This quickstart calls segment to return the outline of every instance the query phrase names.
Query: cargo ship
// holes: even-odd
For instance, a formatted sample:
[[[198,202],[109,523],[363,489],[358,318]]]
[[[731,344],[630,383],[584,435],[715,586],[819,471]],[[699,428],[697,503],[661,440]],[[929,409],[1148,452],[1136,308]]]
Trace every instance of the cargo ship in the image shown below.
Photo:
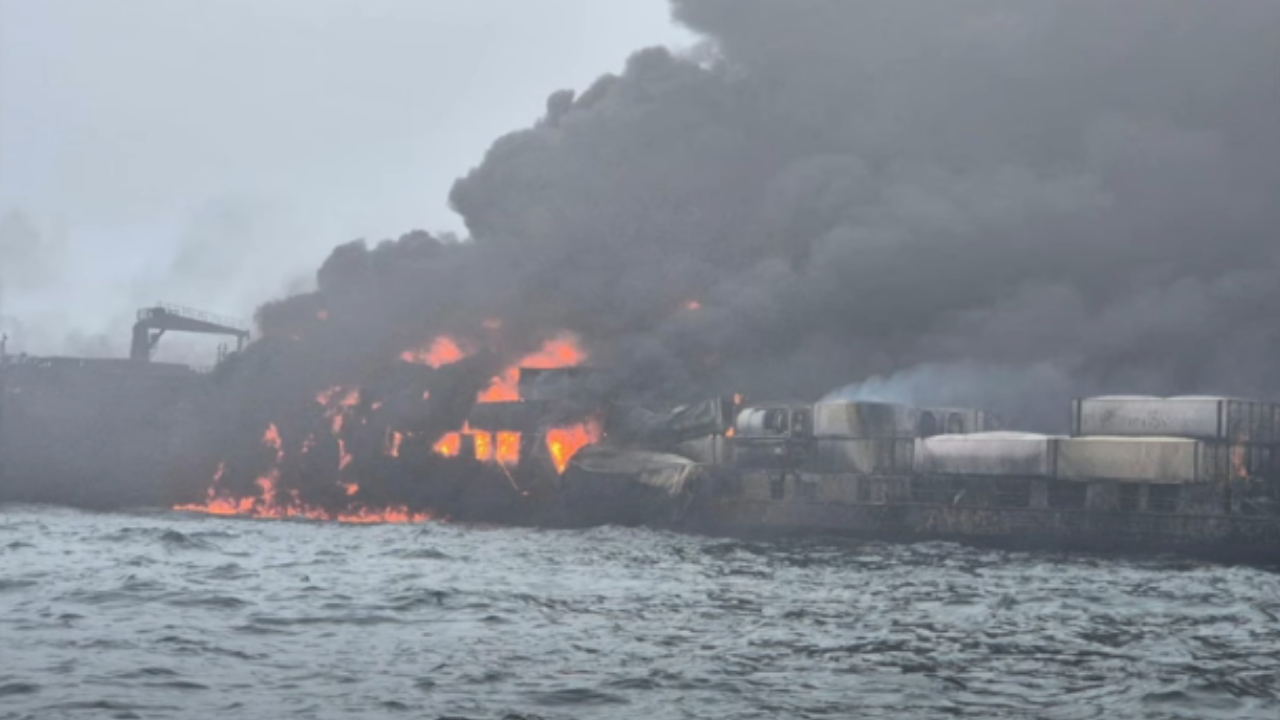
[[[221,391],[212,374],[150,361],[150,351],[166,329],[229,334],[244,342],[248,332],[234,323],[170,306],[141,310],[129,361],[0,356],[0,502],[44,502],[99,508],[156,506],[251,516],[376,522],[433,517],[562,528],[611,524],[644,525],[697,533],[837,535],[886,540],[947,540],[1075,550],[1177,552],[1280,563],[1280,403],[1222,397],[1107,396],[1076,400],[1069,409],[1069,433],[1048,436],[1006,429],[996,415],[979,409],[928,407],[850,400],[755,404],[733,395],[662,410],[606,403],[591,412],[592,420],[565,425],[562,403],[592,371],[582,367],[514,367],[491,401],[475,404],[454,432],[433,432],[390,410],[407,395],[419,402],[429,394],[413,383],[378,397],[372,389],[331,388],[317,397],[309,430],[271,424],[261,440],[264,462],[258,474],[233,488],[208,433],[222,431],[197,412]],[[406,370],[440,373],[406,354]],[[215,476],[209,485],[191,479],[206,471]],[[319,505],[305,495],[323,484]]]
[[[1095,397],[1073,402],[1070,435],[1057,436],[992,429],[982,412],[926,409],[879,403],[837,401],[787,407],[747,408],[737,415],[726,457],[696,490],[686,525],[712,532],[826,533],[861,537],[979,541],[1013,546],[1114,551],[1163,551],[1280,562],[1279,405],[1222,397]]]
[[[702,533],[736,535],[828,535],[880,540],[947,540],[1023,548],[1119,552],[1162,552],[1280,563],[1280,404],[1225,397],[1105,397],[1083,398],[1072,403],[1069,434],[1049,435],[1002,429],[998,416],[976,409],[911,407],[899,404],[844,400],[746,405],[731,397],[679,408],[640,432],[624,424],[577,455],[557,487],[567,522],[632,522]]]
[[[161,337],[169,332],[188,332],[232,336],[241,350],[250,337],[247,327],[239,321],[173,305],[160,304],[138,310],[129,358],[41,357],[10,353],[0,342],[0,503],[49,503],[96,509],[157,506],[176,496],[172,479],[193,463],[200,436],[205,432],[197,411],[215,390],[207,372],[177,363],[154,362],[151,358]],[[220,346],[218,360],[226,358],[234,351]]]

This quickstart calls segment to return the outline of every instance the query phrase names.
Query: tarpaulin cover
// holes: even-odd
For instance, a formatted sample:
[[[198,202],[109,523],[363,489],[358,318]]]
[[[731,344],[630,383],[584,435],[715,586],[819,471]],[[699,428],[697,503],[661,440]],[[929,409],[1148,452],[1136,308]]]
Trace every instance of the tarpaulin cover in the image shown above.
[[[680,494],[688,481],[701,471],[701,466],[685,458],[670,454],[644,451],[626,450],[601,446],[591,446],[579,452],[572,460],[573,469],[580,473],[632,480],[648,486],[660,489],[673,496]]]
[[[608,431],[611,439],[622,444],[669,448],[683,441],[724,432],[732,426],[732,400],[728,398],[717,398],[682,406],[664,412],[656,412],[634,407],[619,407],[611,414]]]

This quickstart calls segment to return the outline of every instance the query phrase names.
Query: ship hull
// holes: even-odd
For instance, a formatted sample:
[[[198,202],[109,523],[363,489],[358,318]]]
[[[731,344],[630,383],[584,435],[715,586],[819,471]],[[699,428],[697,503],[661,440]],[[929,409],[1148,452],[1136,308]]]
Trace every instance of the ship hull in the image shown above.
[[[0,503],[48,503],[95,509],[168,505],[173,503],[172,478],[198,462],[193,450],[203,430],[195,422],[195,410],[206,387],[203,377],[185,367],[111,360],[85,360],[69,358],[42,358],[7,362],[0,369]]]
[[[987,508],[902,504],[884,505],[738,499],[707,500],[684,522],[684,528],[709,534],[743,536],[770,535],[835,536],[884,541],[954,541],[1018,549],[1053,550],[1113,553],[1167,553],[1251,562],[1280,563],[1280,521],[1273,518],[1179,515],[1145,513],[1070,511],[1022,508]]]

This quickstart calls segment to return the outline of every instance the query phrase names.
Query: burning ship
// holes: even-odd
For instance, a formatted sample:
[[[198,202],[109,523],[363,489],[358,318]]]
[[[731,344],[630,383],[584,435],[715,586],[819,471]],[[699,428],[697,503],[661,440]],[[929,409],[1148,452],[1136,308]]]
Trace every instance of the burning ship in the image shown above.
[[[843,401],[744,410],[737,416],[731,473],[713,482],[703,496],[700,522],[718,530],[740,532],[767,529],[883,537],[1013,541],[1019,545],[1116,550],[1183,551],[1280,560],[1280,484],[1277,480],[1280,404],[1219,397],[1107,397],[1083,398],[1072,403],[1070,435],[1057,436],[1001,430],[991,416],[979,411]]]
[[[1280,404],[1221,397],[1094,397],[1073,403],[1070,434],[1058,436],[1010,431],[988,411],[841,400],[795,403],[752,403],[736,394],[662,410],[633,406],[590,392],[599,373],[573,334],[544,338],[538,350],[499,365],[481,342],[444,335],[399,354],[358,383],[280,388],[290,399],[236,396],[235,379],[265,355],[226,352],[211,372],[150,362],[150,353],[164,331],[227,333],[243,344],[248,331],[236,323],[164,305],[140,311],[130,361],[3,357],[0,402],[0,501],[61,503],[91,507],[164,506],[188,512],[365,523],[423,521],[435,518],[557,527],[626,524],[718,533],[813,533],[879,538],[973,540],[1059,547],[1207,552],[1280,559]]]

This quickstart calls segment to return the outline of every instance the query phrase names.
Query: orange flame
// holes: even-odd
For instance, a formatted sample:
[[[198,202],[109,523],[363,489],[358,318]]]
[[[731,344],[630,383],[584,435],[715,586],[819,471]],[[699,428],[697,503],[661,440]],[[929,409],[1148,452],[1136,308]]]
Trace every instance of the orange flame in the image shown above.
[[[586,354],[572,335],[566,333],[546,341],[539,350],[523,357],[492,379],[487,389],[477,396],[478,403],[520,402],[519,382],[520,368],[551,369],[577,366],[586,360]],[[446,457],[455,457],[460,453],[462,435],[472,435],[475,445],[475,459],[482,461],[495,461],[503,465],[520,463],[521,434],[517,432],[499,432],[495,434],[485,431],[475,431],[465,424],[458,432],[446,434],[435,445],[434,452]],[[563,454],[563,461],[557,460],[557,467],[566,466],[569,459],[583,445],[596,440],[581,441],[576,434],[569,432],[557,431],[553,458],[557,452]],[[500,321],[484,323],[490,329],[501,328]],[[589,437],[598,437],[598,431]]]
[[[420,523],[433,519],[432,513],[411,511],[405,506],[396,506],[380,509],[357,506],[335,512],[307,505],[300,500],[296,488],[283,495],[279,492],[280,468],[285,456],[279,430],[272,423],[262,437],[262,445],[276,450],[275,465],[256,480],[259,497],[230,498],[222,486],[226,463],[220,463],[215,473],[204,503],[177,505],[174,510],[220,515],[237,515],[263,519],[278,519],[293,518],[366,524],[377,523]],[[351,497],[359,493],[359,485],[353,482],[342,482],[347,497]]]
[[[280,478],[285,455],[279,429],[272,423],[265,432],[261,443],[275,450],[275,465],[256,480],[259,497],[231,498],[221,484],[225,467],[220,465],[204,503],[180,506],[176,509],[267,518],[305,518],[351,522],[419,522],[430,518],[430,514],[411,512],[403,506],[377,510],[357,505],[336,513],[302,503],[298,489],[280,490]],[[477,398],[479,402],[519,402],[519,368],[552,369],[580,365],[587,357],[573,336],[565,333],[543,343],[542,347],[503,370]],[[476,460],[507,465],[520,463],[522,438],[520,432],[472,430],[466,423],[460,430],[442,436],[432,450],[445,457],[456,457],[461,453],[462,437],[469,436],[474,444]],[[353,416],[350,411],[361,403],[361,389],[335,386],[317,394],[315,399],[324,409],[339,450],[339,473],[344,473],[355,461],[341,434],[351,418],[368,425],[368,418]],[[595,422],[551,430],[547,434],[547,447],[559,472],[563,472],[574,455],[583,447],[598,440],[600,432]],[[449,336],[439,336],[424,348],[401,353],[400,360],[438,368],[464,359],[471,351]],[[399,457],[405,434],[388,428],[383,451],[391,457]],[[349,498],[359,494],[359,484],[345,478],[340,484]],[[316,445],[315,436],[309,435],[301,446],[301,454],[308,454]],[[484,322],[485,329],[496,332],[503,326],[497,319]],[[370,406],[373,411],[381,409],[381,401]],[[423,392],[423,401],[429,400],[430,392]]]
[[[519,371],[517,367],[508,368],[499,376],[492,379],[488,388],[478,395],[477,402],[482,403],[516,402],[521,400],[518,387],[519,383]]]
[[[332,386],[334,387],[316,393],[316,402],[332,409],[335,404],[338,410],[360,404],[360,389],[356,388],[349,389],[342,386]],[[334,398],[338,398],[337,405],[334,401]]]
[[[494,456],[493,438],[489,432],[481,431],[473,431],[467,434],[472,435],[474,439],[475,453],[475,460],[486,462],[492,460]]]
[[[277,483],[279,479],[279,470],[274,468],[266,474],[260,477],[255,481],[262,493],[263,502],[266,508],[272,509],[278,507],[276,500],[277,494]]]
[[[276,464],[282,463],[284,456],[283,445],[282,440],[277,427],[274,423],[270,423],[260,442],[276,451]]]
[[[205,504],[187,504],[175,506],[175,510],[205,512],[210,514],[227,515],[234,515],[249,511],[252,506],[252,498],[247,498],[238,502],[221,496],[221,483],[225,473],[225,462],[220,462],[213,476],[211,484],[207,491]],[[247,506],[242,509],[242,505],[247,502]]]
[[[584,447],[598,441],[600,437],[600,429],[598,424],[593,420],[585,423],[567,427],[549,429],[546,434],[546,444],[557,471],[562,475],[566,470],[569,463],[575,454]]]
[[[702,309],[702,304],[696,300],[691,300],[686,302],[684,306],[687,310],[694,311]]]
[[[417,524],[426,522],[435,518],[431,513],[421,512],[411,512],[404,506],[396,506],[380,510],[372,510],[365,508],[352,512],[342,512],[333,517],[321,518],[335,520],[340,523],[357,524]]]
[[[444,435],[435,445],[433,449],[436,453],[445,457],[455,457],[459,455],[461,448],[461,434],[457,432],[452,432]]]
[[[575,338],[568,334],[563,334],[544,343],[540,350],[522,358],[517,366],[535,369],[553,369],[578,366],[587,359],[586,353],[579,347]]]
[[[434,339],[430,345],[420,349],[404,351],[399,358],[406,363],[425,365],[436,368],[455,363],[471,354],[464,351],[460,345],[452,338],[448,336],[441,336]]]
[[[315,401],[326,408],[325,417],[331,420],[331,433],[335,436],[341,434],[348,410],[360,403],[360,392],[358,388],[349,389],[342,386],[335,386],[317,394]]]
[[[539,350],[523,357],[516,363],[504,369],[501,375],[492,379],[488,388],[478,395],[478,403],[517,402],[522,400],[519,390],[520,368],[541,369],[554,369],[579,366],[587,359],[586,353],[579,346],[575,337],[568,334],[563,334],[545,342]]]
[[[520,463],[521,432],[498,431],[496,435],[496,459],[498,463],[505,465],[515,465]]]

